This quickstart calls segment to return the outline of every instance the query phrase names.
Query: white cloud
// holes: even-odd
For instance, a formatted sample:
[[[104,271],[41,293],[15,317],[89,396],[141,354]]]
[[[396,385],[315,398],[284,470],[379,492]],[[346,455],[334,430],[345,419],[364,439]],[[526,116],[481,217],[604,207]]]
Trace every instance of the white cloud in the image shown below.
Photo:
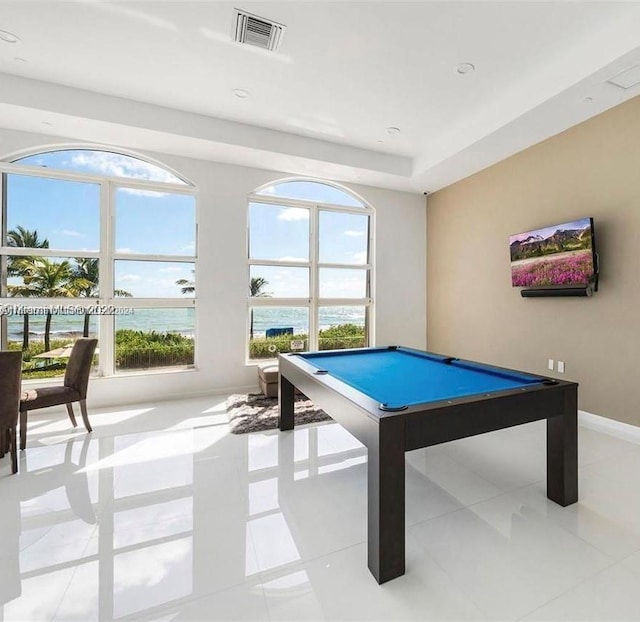
[[[308,297],[309,293],[309,287],[308,270],[303,268],[291,267],[270,267],[260,274],[266,279],[267,283],[263,291],[270,294],[275,297]],[[258,273],[252,272],[252,276],[258,276]]]
[[[86,237],[86,235],[80,232],[73,230],[67,229],[63,229],[61,232],[63,235],[71,237]]]
[[[178,250],[181,252],[191,252],[195,251],[195,241],[194,241],[185,245]]]
[[[354,279],[345,279],[338,281],[334,280],[326,281],[321,285],[321,296],[329,298],[360,298],[364,295],[361,281]]]
[[[278,220],[289,221],[305,221],[309,219],[309,210],[302,208],[282,208],[278,216]]]
[[[185,268],[177,266],[170,266],[168,267],[159,269],[158,272],[161,273],[180,273],[185,271]]]
[[[321,274],[320,289],[320,293],[321,297],[332,298],[362,298],[365,294],[366,273],[362,270],[333,270],[324,277]]]
[[[124,254],[133,252],[131,248],[127,247],[116,248],[116,253],[122,253]]]
[[[134,274],[124,274],[126,275],[122,275],[116,280],[120,281],[129,282],[138,282],[142,280],[142,277],[138,275]]]
[[[75,167],[105,175],[117,177],[125,177],[152,181],[185,184],[170,172],[155,165],[133,157],[104,151],[80,151],[72,154],[70,163]]]
[[[360,252],[355,252],[351,254],[351,257],[354,262],[358,264],[366,264],[367,262],[367,251],[362,251]]]
[[[350,237],[359,237],[364,236],[365,232],[363,231],[351,230],[347,230],[343,232],[343,235]]]
[[[157,298],[168,297],[172,298],[187,297],[193,297],[193,295],[189,295],[181,294],[180,290],[180,286],[176,286],[175,278],[145,278],[143,283],[136,290],[135,295],[144,298],[148,297]]]

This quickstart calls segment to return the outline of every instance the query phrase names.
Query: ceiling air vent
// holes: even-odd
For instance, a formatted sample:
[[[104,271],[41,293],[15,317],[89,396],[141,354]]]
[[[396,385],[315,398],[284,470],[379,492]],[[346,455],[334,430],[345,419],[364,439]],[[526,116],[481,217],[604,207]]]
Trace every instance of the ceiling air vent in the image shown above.
[[[241,43],[251,45],[275,52],[280,45],[285,31],[285,26],[277,23],[254,15],[238,9],[236,9],[235,36],[235,41]]]
[[[626,70],[607,80],[610,83],[623,89],[627,90],[640,84],[640,65],[637,65]]]

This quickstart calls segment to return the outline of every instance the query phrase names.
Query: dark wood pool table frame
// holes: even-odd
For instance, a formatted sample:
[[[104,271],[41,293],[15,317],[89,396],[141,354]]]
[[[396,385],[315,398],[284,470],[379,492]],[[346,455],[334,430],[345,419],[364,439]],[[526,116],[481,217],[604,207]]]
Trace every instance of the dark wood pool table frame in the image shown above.
[[[379,409],[379,403],[329,374],[317,374],[318,369],[298,354],[280,354],[279,359],[279,427],[282,431],[294,428],[294,395],[296,387],[368,448],[368,567],[379,584],[405,574],[405,452],[450,441],[544,419],[547,419],[547,497],[561,506],[573,505],[578,499],[577,417],[577,383],[558,380],[555,384],[542,384],[416,405],[399,412],[384,412]]]

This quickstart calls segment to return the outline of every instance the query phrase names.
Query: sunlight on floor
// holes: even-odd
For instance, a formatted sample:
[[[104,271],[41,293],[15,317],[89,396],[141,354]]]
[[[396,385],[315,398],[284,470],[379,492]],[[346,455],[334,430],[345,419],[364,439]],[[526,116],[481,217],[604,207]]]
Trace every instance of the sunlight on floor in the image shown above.
[[[407,574],[379,587],[366,566],[367,461],[365,448],[335,423],[308,425],[286,433],[271,431],[241,435],[229,434],[222,396],[107,410],[92,413],[94,434],[72,429],[64,411],[32,420],[28,448],[20,457],[20,474],[11,477],[3,460],[0,485],[3,510],[0,514],[0,595],[4,620],[139,619],[160,620],[197,619],[300,620],[360,618],[369,620],[430,619],[571,619],[573,610],[605,619],[610,611],[622,619],[638,619],[635,595],[640,588],[640,463],[640,446],[581,428],[581,503],[564,509],[546,500],[544,425],[532,424],[407,454]]]

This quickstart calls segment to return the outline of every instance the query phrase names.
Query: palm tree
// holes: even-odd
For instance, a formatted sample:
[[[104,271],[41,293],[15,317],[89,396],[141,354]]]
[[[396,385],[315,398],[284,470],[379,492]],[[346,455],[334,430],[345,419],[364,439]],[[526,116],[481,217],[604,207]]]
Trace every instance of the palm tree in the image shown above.
[[[88,282],[77,279],[73,279],[71,267],[69,261],[56,262],[44,257],[30,257],[25,261],[18,262],[18,267],[22,272],[24,285],[12,285],[8,287],[10,295],[27,296],[36,296],[42,298],[49,298],[72,297],[78,294],[79,288],[88,287]],[[45,352],[50,350],[51,310],[47,310],[44,339]]]
[[[86,287],[77,287],[79,296],[90,297],[97,297],[99,293],[98,286],[99,277],[98,258],[75,258],[76,265],[72,268],[71,277],[75,283],[79,283],[81,279],[86,282]],[[83,337],[89,337],[89,332],[90,314],[85,311],[84,316]]]
[[[78,296],[85,297],[99,297],[99,263],[97,258],[75,258],[76,265],[71,270],[72,282]],[[84,317],[83,336],[88,338],[89,334],[90,313],[85,312]],[[122,297],[131,297],[131,293],[124,290],[116,289],[113,294]]]
[[[249,297],[270,297],[272,294],[261,291],[269,283],[262,277],[252,277],[250,280]],[[253,340],[254,336],[254,315],[253,308],[250,309],[250,340]]]
[[[49,248],[49,242],[47,238],[40,240],[37,230],[32,231],[24,228],[18,225],[15,229],[10,230],[7,234],[7,246],[12,247],[43,248]]]
[[[11,247],[30,248],[49,248],[49,242],[47,238],[40,240],[37,230],[32,231],[17,225],[16,229],[10,230],[7,234],[7,246]],[[7,268],[7,277],[15,276],[20,277],[24,276],[22,269],[33,258],[22,256],[9,257]],[[29,313],[23,314],[23,338],[22,351],[28,350],[29,344]],[[31,295],[29,293],[20,295]]]
[[[188,294],[195,293],[195,282],[187,279],[180,279],[176,281],[176,285],[181,286],[181,294]],[[190,272],[195,276],[195,269]]]

